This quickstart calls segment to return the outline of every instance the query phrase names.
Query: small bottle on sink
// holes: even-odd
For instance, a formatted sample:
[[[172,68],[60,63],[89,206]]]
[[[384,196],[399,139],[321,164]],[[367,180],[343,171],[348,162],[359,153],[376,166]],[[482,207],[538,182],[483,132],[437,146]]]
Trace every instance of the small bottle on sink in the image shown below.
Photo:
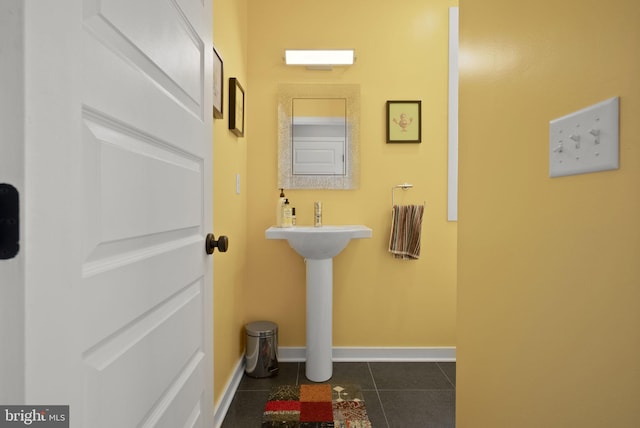
[[[318,201],[314,202],[314,226],[317,227],[321,227],[322,225],[322,202]]]

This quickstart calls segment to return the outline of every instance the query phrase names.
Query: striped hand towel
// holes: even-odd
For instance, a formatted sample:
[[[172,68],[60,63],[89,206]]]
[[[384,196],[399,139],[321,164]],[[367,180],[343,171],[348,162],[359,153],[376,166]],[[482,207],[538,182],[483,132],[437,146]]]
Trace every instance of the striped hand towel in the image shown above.
[[[419,258],[421,245],[421,226],[424,209],[424,205],[404,205],[402,206],[394,205],[392,211],[392,219],[391,232],[388,251],[392,253],[395,258],[409,260],[414,260]]]

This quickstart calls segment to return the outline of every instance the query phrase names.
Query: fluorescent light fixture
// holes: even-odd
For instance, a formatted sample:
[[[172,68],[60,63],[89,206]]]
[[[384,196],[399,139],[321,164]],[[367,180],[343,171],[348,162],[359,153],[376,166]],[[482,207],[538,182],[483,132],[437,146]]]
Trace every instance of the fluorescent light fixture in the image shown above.
[[[287,65],[296,65],[330,67],[334,65],[352,65],[354,62],[355,54],[353,49],[340,49],[338,50],[285,50],[285,61]]]

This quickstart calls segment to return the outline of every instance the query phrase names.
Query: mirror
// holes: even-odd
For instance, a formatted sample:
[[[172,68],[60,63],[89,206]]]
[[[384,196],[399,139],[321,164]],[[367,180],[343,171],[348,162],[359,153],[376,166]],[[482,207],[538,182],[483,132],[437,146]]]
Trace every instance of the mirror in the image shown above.
[[[288,189],[354,189],[358,187],[359,175],[359,86],[346,84],[280,84],[279,89],[278,116],[279,123],[278,158],[278,187]]]
[[[346,100],[339,98],[292,98],[292,175],[346,175],[346,150],[348,139],[346,123]]]

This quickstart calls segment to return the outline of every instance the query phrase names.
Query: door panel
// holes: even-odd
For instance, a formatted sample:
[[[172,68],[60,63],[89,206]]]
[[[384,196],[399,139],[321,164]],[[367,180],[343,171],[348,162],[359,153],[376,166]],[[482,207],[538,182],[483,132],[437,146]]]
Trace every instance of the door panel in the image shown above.
[[[85,123],[91,134],[84,140],[84,145],[98,145],[87,149],[99,158],[90,160],[95,169],[85,170],[87,186],[96,186],[85,190],[85,194],[95,194],[99,205],[98,216],[89,220],[89,229],[99,231],[98,246],[102,243],[171,231],[197,228],[189,234],[200,234],[198,228],[202,220],[202,196],[203,190],[202,161],[190,154],[178,151],[178,148],[138,132],[134,135],[132,129],[117,129],[115,125],[108,127],[85,118]]]
[[[85,3],[95,7],[86,17],[85,65],[88,72],[85,81],[83,102],[84,148],[98,159],[87,159],[95,169],[86,169],[85,194],[93,194],[86,211],[98,214],[86,219],[92,239],[83,268],[82,308],[87,308],[83,338],[87,399],[86,426],[97,426],[108,419],[108,426],[153,426],[163,418],[176,419],[167,412],[173,403],[185,418],[179,425],[200,412],[204,378],[203,360],[205,355],[203,277],[206,259],[202,257],[204,169],[201,145],[206,144],[206,133],[199,134],[203,113],[204,56],[202,43],[175,2],[111,1]],[[158,125],[169,121],[168,130]],[[162,22],[162,31],[156,31],[157,24]],[[112,408],[121,409],[114,417]]]
[[[86,0],[84,18],[86,27],[96,39],[101,41],[119,55],[123,57],[186,107],[202,116],[204,43],[179,5],[173,1],[159,2],[151,0]],[[162,31],[157,31],[158,23],[163,23]]]
[[[201,322],[202,316],[202,282],[198,281],[103,340],[85,353],[87,405],[87,426],[99,426],[100,421],[109,420],[111,426],[133,427],[152,417],[155,411],[164,412],[163,405],[175,397],[189,377],[194,376],[202,383],[204,379],[202,367],[203,355],[201,343],[203,335]],[[166,337],[171,337],[175,341],[171,349],[167,348]],[[116,415],[112,415],[114,408],[119,409]],[[110,407],[105,407],[104,402],[111,403]]]
[[[211,426],[213,418],[212,373],[212,260],[204,252],[204,236],[211,230],[212,166],[211,70],[212,58],[211,4],[198,0],[65,0],[31,7],[25,14],[27,26],[27,107],[28,125],[26,174],[31,215],[27,217],[29,275],[26,280],[26,402],[37,404],[70,404],[72,427],[172,427]],[[46,36],[48,44],[59,47],[59,58],[40,54],[37,45]],[[57,107],[49,116],[41,104]]]
[[[85,277],[83,287],[80,294],[83,303],[81,313],[84,320],[82,339],[82,346],[89,350],[99,342],[95,338],[107,338],[152,312],[192,287],[192,284],[202,281],[202,277],[196,277],[186,269],[196,271],[199,267],[194,261],[199,257],[202,250],[201,240],[175,249],[144,257],[123,265],[115,265],[109,269],[104,269],[97,274]],[[151,273],[140,280],[139,270],[147,270]],[[180,265],[180,270],[174,267]]]

